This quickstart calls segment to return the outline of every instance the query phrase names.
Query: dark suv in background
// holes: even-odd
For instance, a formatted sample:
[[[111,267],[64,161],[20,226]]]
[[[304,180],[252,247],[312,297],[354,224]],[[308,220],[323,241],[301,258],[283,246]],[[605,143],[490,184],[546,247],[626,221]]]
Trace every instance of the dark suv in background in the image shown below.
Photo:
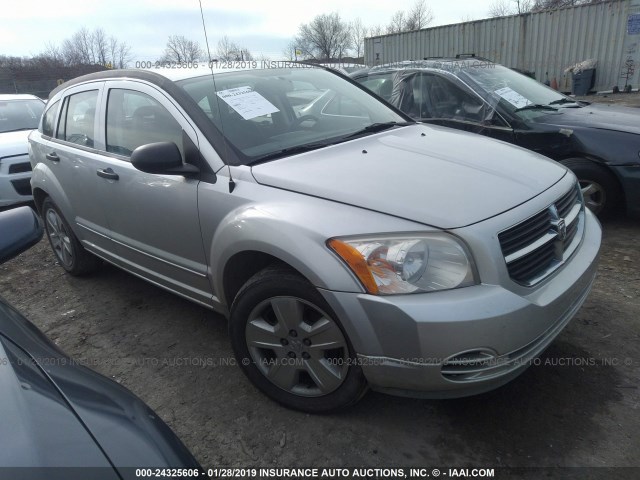
[[[410,61],[378,66],[351,74],[352,78],[416,120],[481,134],[512,143],[537,152],[560,162],[572,170],[578,176],[586,205],[601,217],[626,206],[627,214],[640,216],[640,112],[635,109],[609,105],[592,104],[568,97],[532,79],[513,70],[481,58],[460,57]]]

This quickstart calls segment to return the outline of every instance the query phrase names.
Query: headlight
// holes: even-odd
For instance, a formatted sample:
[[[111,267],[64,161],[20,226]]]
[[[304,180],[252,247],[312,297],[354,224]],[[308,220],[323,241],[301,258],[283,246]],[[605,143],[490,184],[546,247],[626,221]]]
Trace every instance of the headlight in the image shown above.
[[[348,265],[370,294],[402,294],[452,289],[472,285],[477,283],[471,258],[463,244],[453,236],[448,234],[435,233],[416,236],[397,236],[362,238],[335,238],[327,241],[328,246]]]

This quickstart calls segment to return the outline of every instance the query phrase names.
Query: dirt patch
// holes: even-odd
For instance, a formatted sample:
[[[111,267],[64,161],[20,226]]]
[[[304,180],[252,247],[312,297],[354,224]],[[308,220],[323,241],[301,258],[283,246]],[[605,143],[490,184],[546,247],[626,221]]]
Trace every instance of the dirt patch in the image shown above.
[[[640,442],[640,227],[635,220],[619,219],[605,224],[601,263],[593,292],[571,323],[534,366],[509,385],[487,394],[460,400],[436,401],[413,400],[370,393],[355,407],[338,415],[312,416],[286,410],[260,394],[233,364],[225,319],[108,265],[84,279],[70,277],[57,265],[46,241],[0,267],[0,292],[71,356],[128,387],[158,412],[205,466],[428,466],[640,466],[636,450]]]

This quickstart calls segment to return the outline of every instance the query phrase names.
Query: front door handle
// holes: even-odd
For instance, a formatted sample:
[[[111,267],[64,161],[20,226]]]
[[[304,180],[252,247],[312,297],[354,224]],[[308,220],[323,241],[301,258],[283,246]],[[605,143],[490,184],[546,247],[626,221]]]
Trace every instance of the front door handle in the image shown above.
[[[104,169],[98,169],[97,171],[97,175],[103,178],[104,178],[112,180],[117,180],[119,179],[119,175],[114,172],[111,168],[108,168]]]
[[[59,156],[54,152],[52,152],[46,154],[46,159],[51,161],[54,162],[59,162],[60,160]]]

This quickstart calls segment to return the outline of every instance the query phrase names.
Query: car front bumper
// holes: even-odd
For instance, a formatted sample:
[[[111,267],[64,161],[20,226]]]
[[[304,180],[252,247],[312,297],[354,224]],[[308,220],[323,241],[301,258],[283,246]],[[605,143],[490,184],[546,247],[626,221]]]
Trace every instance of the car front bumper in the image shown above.
[[[544,350],[569,322],[587,298],[595,277],[602,233],[598,222],[589,211],[586,215],[583,241],[571,260],[542,284],[530,289],[526,295],[495,284],[485,284],[454,290],[421,294],[382,297],[363,294],[323,291],[325,297],[341,320],[357,355],[354,363],[361,367],[372,389],[394,394],[425,398],[453,398],[481,393],[503,385],[523,372]]]

